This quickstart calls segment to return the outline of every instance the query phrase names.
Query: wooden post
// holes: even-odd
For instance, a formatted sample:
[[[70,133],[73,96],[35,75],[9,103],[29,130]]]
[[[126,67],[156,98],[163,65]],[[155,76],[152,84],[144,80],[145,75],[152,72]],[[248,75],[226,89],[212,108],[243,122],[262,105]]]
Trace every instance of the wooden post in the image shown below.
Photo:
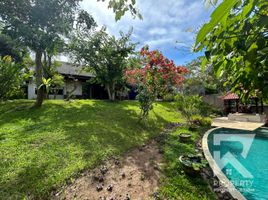
[[[258,104],[258,98],[255,98],[256,109],[256,113],[259,113]]]
[[[263,99],[261,97],[261,114],[265,113],[264,112],[264,110]]]
[[[92,99],[93,99],[92,90],[92,85],[90,85],[90,93],[89,98]]]
[[[236,99],[236,112],[239,112],[239,99]]]

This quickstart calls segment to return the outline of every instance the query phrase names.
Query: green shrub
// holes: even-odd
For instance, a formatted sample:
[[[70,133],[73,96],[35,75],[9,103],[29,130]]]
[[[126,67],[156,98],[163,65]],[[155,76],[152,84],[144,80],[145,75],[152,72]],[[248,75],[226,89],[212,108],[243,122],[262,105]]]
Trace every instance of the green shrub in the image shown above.
[[[0,87],[1,85],[0,92],[0,100],[14,99],[18,96],[20,97],[23,93],[23,91],[21,87],[22,82],[21,71],[21,66],[12,61],[12,59],[10,56],[6,56],[2,58],[0,56]]]
[[[154,93],[149,90],[147,85],[143,84],[139,84],[138,87],[138,95],[136,97],[139,102],[141,111],[141,118],[139,119],[143,120],[148,116],[149,112],[149,111],[153,109],[153,103],[155,99],[155,97]]]
[[[176,99],[178,109],[179,109],[186,118],[187,122],[190,123],[191,123],[191,117],[194,115],[199,115],[200,113],[200,104],[202,100],[201,97],[197,96],[183,96],[182,94],[178,94],[177,96],[176,94],[175,101]]]
[[[174,101],[175,97],[174,94],[170,93],[167,94],[163,96],[163,101],[167,102],[171,102]]]
[[[193,104],[194,107],[199,111],[196,113],[202,116],[209,116],[212,114],[222,114],[220,113],[222,112],[208,104],[203,101],[202,97],[197,95],[185,96],[181,94],[177,94],[174,99],[177,103],[178,108],[179,110],[183,109],[183,107],[187,104]]]
[[[211,126],[212,123],[212,119],[209,117],[205,117],[204,119],[203,117],[202,125],[205,126]]]
[[[218,92],[218,85],[216,84],[205,84],[205,92],[207,95],[212,94],[217,94]]]
[[[211,124],[211,119],[207,116],[209,116],[214,113],[214,108],[207,104],[203,101],[202,97],[196,95],[190,96],[184,96],[181,94],[179,94],[175,96],[176,104],[178,108],[186,118],[188,123],[193,125],[204,126],[210,126]]]
[[[211,118],[207,117],[203,117],[199,115],[195,115],[191,117],[191,119],[192,123],[197,125],[205,127],[210,126],[211,126],[212,122]]]

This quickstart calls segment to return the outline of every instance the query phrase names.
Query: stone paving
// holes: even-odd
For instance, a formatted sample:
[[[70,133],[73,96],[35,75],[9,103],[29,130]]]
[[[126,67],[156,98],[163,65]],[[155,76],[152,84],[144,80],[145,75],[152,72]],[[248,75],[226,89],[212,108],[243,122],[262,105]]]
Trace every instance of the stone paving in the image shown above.
[[[212,121],[212,126],[215,127],[221,127],[225,128],[238,129],[252,131],[263,126],[264,124],[265,123],[248,122],[236,121],[230,120],[229,121],[227,117],[221,117],[219,118],[214,118]]]

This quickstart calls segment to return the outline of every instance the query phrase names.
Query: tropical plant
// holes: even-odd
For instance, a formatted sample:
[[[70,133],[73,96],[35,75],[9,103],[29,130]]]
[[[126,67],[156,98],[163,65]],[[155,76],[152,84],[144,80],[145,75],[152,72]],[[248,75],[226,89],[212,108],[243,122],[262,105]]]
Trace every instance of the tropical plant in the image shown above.
[[[183,167],[186,174],[187,173],[189,175],[195,175],[199,173],[200,171],[201,170],[207,166],[208,162],[203,158],[202,154],[187,154],[189,155],[184,155],[179,158],[179,160]]]
[[[215,72],[218,77],[220,77],[224,74],[227,74],[227,83],[231,85],[232,89],[238,93],[243,98],[247,98],[250,96],[256,96],[260,98],[268,98],[268,61],[267,57],[268,47],[268,2],[265,0],[225,0],[215,9],[211,16],[210,22],[204,25],[199,32],[196,39],[196,50],[200,51],[205,49],[205,59],[203,59],[203,67],[208,63],[212,64]]]
[[[64,77],[62,75],[58,74],[55,74],[51,77],[53,78],[47,78],[47,79],[43,77],[42,80],[42,84],[38,87],[42,87],[45,88],[46,94],[47,96],[51,90],[52,91],[54,92],[54,99],[55,99],[58,92],[59,88],[64,86]]]
[[[4,100],[12,98],[22,93],[22,87],[21,89],[22,81],[22,65],[16,63],[11,60],[13,59],[9,56],[4,56],[6,57],[0,58],[0,100]]]
[[[47,93],[48,94],[52,84],[52,79],[50,78],[47,79],[43,77],[42,79],[42,83],[39,87],[38,89],[41,89],[39,88],[44,87]]]

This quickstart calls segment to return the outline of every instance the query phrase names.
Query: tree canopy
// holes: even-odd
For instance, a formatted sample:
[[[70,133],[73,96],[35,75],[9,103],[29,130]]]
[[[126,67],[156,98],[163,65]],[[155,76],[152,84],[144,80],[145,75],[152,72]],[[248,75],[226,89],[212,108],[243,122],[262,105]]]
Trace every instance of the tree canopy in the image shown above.
[[[108,3],[108,8],[114,9],[113,10],[114,14],[115,12],[115,17],[116,21],[120,20],[123,15],[127,12],[129,11],[133,17],[139,17],[137,18],[142,19],[142,16],[139,11],[137,7],[136,6],[136,0],[109,0]],[[100,1],[108,1],[106,0],[97,0]]]
[[[134,52],[136,45],[130,41],[131,31],[128,34],[120,33],[121,37],[117,38],[106,33],[105,29],[100,29],[102,30],[91,33],[87,32],[80,32],[74,37],[70,46],[71,51],[76,62],[80,65],[84,66],[86,70],[92,72],[95,76],[94,80],[98,83],[102,84],[106,89],[108,93],[110,101],[115,99],[116,86],[122,82],[124,70],[126,69],[128,59]]]
[[[187,68],[189,72],[185,77],[185,81],[183,85],[183,93],[189,95],[194,95],[209,94],[220,93],[226,90],[226,88],[222,86],[225,80],[226,82],[226,74],[223,75],[223,77],[219,78],[216,77],[213,71],[213,68],[209,63],[202,72],[202,64],[203,56],[201,56],[197,58],[186,64],[186,68]]]
[[[23,61],[23,57],[28,53],[26,48],[25,48],[21,46],[11,39],[8,35],[0,34],[0,56],[4,57],[5,56],[11,56],[12,60],[18,63]]]
[[[229,76],[227,82],[230,83],[234,91],[237,91],[241,96],[246,98],[251,95],[267,98],[268,96],[268,62],[267,58],[268,46],[268,2],[265,0],[225,0],[218,6],[212,14],[210,22],[204,25],[199,32],[196,39],[196,50],[198,51],[205,50],[206,57],[203,61],[203,67],[207,63],[211,63],[217,76],[220,77],[225,73]]]

